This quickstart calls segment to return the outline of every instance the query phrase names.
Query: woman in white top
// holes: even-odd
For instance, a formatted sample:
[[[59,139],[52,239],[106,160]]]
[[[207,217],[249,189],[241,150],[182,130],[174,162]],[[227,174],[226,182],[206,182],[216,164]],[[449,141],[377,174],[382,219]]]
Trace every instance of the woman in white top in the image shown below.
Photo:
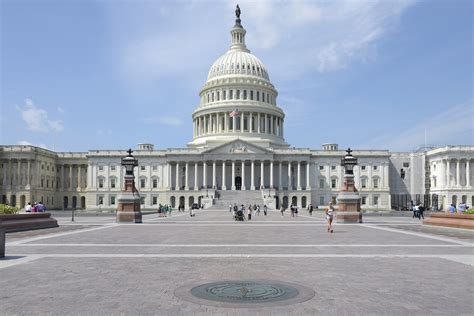
[[[332,224],[334,215],[334,211],[335,211],[333,206],[332,203],[329,203],[329,205],[327,209],[326,210],[326,217],[328,225],[327,231],[331,233],[333,233]]]

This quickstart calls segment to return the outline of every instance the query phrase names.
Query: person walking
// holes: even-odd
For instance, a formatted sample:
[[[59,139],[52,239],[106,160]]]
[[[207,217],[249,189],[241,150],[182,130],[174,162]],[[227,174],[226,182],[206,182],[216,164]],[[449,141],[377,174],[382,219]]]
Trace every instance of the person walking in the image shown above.
[[[423,204],[420,203],[418,209],[418,217],[420,221],[422,217],[424,220],[424,212],[425,208]]]
[[[290,207],[291,213],[291,217],[294,217],[295,216],[294,212],[295,213],[294,205],[292,203]]]
[[[248,219],[250,222],[252,215],[252,209],[250,206],[247,211]]]
[[[266,203],[263,207],[264,215],[267,216],[267,208]]]
[[[280,207],[281,216],[282,216],[283,218],[284,214],[285,209],[283,205]]]
[[[309,206],[309,213],[311,217],[313,212],[313,207],[311,203]]]
[[[229,212],[232,212],[233,208],[232,204],[230,202],[229,207]]]
[[[332,222],[333,222],[334,212],[334,208],[331,202],[326,210],[326,217],[328,226],[327,227],[327,231],[331,233],[333,233]]]
[[[257,206],[256,215],[258,215],[259,217],[260,213],[260,206],[259,205]]]

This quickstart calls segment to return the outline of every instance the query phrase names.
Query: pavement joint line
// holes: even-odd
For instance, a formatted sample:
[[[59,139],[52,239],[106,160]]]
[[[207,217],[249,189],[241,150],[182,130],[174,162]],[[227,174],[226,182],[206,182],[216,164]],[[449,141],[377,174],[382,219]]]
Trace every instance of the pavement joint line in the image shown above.
[[[393,232],[403,234],[415,236],[425,238],[442,241],[459,244],[462,245],[470,246],[474,246],[474,243],[457,240],[453,238],[444,237],[436,236],[430,234],[401,230],[392,228],[384,227],[379,227],[379,225],[361,224],[358,225],[375,229]]]
[[[110,224],[99,226],[101,227],[89,228],[65,232],[54,233],[46,235],[38,236],[19,240],[10,242],[6,242],[6,245],[17,245],[35,241],[40,240],[52,238],[65,236],[93,231],[98,230],[110,228],[115,227],[119,227],[115,223],[114,224]]]
[[[175,247],[179,248],[183,247],[190,248],[207,247],[211,248],[232,247],[267,247],[272,248],[277,247],[286,248],[284,247],[299,248],[316,248],[320,247],[335,248],[339,247],[344,248],[344,247],[353,248],[372,248],[381,247],[394,248],[401,247],[414,248],[418,247],[443,248],[470,248],[473,246],[453,244],[305,244],[229,244],[126,244],[76,243],[32,243],[28,244],[18,244],[13,247],[165,247],[170,248]]]
[[[15,259],[8,256],[7,255],[4,259],[0,259],[0,269],[6,268],[17,265],[30,262],[35,260],[40,259],[44,256],[42,255],[27,255],[20,258]],[[15,256],[11,256],[13,257],[17,257],[16,254]]]
[[[189,213],[186,213],[185,211],[185,213],[172,216],[160,217],[158,217],[150,219],[146,219],[146,222],[164,221],[167,219],[181,217],[187,215],[189,216]]]

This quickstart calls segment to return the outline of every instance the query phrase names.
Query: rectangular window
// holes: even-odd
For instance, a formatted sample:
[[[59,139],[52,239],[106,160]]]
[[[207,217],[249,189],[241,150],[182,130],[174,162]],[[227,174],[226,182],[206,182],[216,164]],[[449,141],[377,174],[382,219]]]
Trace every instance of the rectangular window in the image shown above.
[[[336,166],[332,165],[334,166],[331,166],[331,170],[336,170]]]
[[[366,170],[366,166],[364,165],[362,165],[361,168],[361,170]]]
[[[320,188],[324,188],[324,181],[325,183],[324,179],[320,179]]]
[[[110,169],[111,167],[111,171],[115,171],[116,170],[116,166],[115,165],[111,165]]]
[[[256,100],[259,101],[260,97],[260,93],[261,92],[257,91],[256,96]]]
[[[319,204],[322,205],[324,205],[325,204],[324,197],[321,196],[319,200]]]
[[[361,181],[361,186],[362,188],[366,188],[367,187],[367,183],[366,178],[362,178]]]
[[[336,188],[336,181],[337,183],[336,179],[331,179],[331,188]]]
[[[362,205],[366,205],[366,199],[367,197],[366,196],[362,196],[361,199],[361,203]]]
[[[240,99],[240,90],[236,90],[236,99]]]
[[[250,92],[250,100],[254,100],[254,92],[252,89]]]
[[[409,167],[409,163],[408,162],[404,162],[403,165],[403,167],[408,168]]]
[[[98,205],[103,205],[103,201],[104,197],[101,195],[99,196],[98,197]]]
[[[373,167],[373,170],[377,170],[378,168],[377,164],[376,166],[375,164]]]
[[[233,90],[229,90],[229,100],[232,100],[233,98]]]
[[[99,167],[99,171],[103,171],[104,170],[104,166],[100,165]]]
[[[145,188],[145,181],[146,183],[145,179],[140,179],[140,188]]]
[[[158,197],[157,196],[153,196],[152,199],[152,203],[153,205],[157,205],[158,203]]]
[[[214,92],[212,92],[211,99],[213,103],[214,101]]]
[[[226,90],[223,91],[222,99],[225,100],[226,100]]]
[[[378,188],[378,180],[379,179],[375,178],[373,180],[373,186],[374,188]]]
[[[379,199],[379,197],[377,196],[373,196],[373,205],[378,205]]]
[[[111,178],[110,180],[110,184],[111,188],[115,188],[116,187],[116,183],[115,178]]]
[[[324,170],[324,166],[320,165],[319,168],[319,170]]]
[[[141,205],[144,205],[145,203],[145,198],[143,195],[140,199],[141,203]]]
[[[152,168],[153,171],[156,171],[158,167],[157,165],[153,165]]]
[[[141,171],[145,171],[146,170],[146,166],[142,165],[141,164],[140,169]]]
[[[99,178],[98,180],[99,184],[99,188],[103,188],[104,186],[104,182],[103,178]]]
[[[246,100],[247,98],[247,90],[243,90],[243,99]]]
[[[45,186],[44,185],[44,181],[45,180],[41,179],[41,187]]]
[[[46,187],[49,188],[49,180],[47,180],[46,183]]]
[[[158,182],[158,180],[157,179],[153,179],[152,186],[153,184],[153,188],[157,188]]]
[[[115,205],[115,196],[111,196],[110,199],[110,205]]]
[[[331,203],[335,205],[336,204],[337,204],[336,196],[332,196],[331,201],[333,202]]]

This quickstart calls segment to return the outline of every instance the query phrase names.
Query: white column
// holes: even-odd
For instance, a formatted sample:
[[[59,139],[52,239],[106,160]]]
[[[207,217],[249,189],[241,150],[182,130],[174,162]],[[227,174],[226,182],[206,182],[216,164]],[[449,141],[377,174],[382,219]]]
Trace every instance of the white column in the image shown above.
[[[261,133],[261,120],[260,113],[258,113],[257,116],[258,123],[257,124],[257,133]]]
[[[224,113],[224,124],[225,132],[228,132],[228,122],[229,116],[228,118],[228,113]]]
[[[254,160],[252,160],[251,163],[251,190],[255,190],[254,172]]]
[[[198,172],[198,164],[199,163],[195,162],[194,167],[195,167],[194,174],[194,190],[197,191],[199,190]]]
[[[450,187],[450,162],[448,158],[446,161],[446,187]]]
[[[270,163],[270,188],[273,188],[274,187],[273,182],[273,160],[271,160]]]
[[[31,184],[31,161],[29,160],[27,160],[27,179],[26,184],[29,188]]]
[[[282,190],[283,186],[282,185],[282,161],[279,161],[279,176],[278,180],[279,184],[279,190]]]
[[[213,161],[212,178],[212,188],[215,189],[216,189],[216,163],[217,162]]]
[[[185,167],[185,190],[189,190],[189,186],[188,183],[189,185],[188,178],[189,162],[186,162]]]
[[[253,113],[250,113],[249,116],[249,132],[252,133],[253,133],[253,128],[252,130],[253,122]]]
[[[265,133],[267,134],[269,133],[268,126],[268,117],[266,113],[265,116]]]
[[[204,188],[207,188],[207,162],[205,161],[203,161],[203,184]]]
[[[246,190],[245,183],[245,162],[243,159],[242,164],[242,173],[241,171],[242,179],[241,190]]]
[[[274,119],[273,115],[270,115],[270,132],[273,136],[274,132]]]
[[[456,186],[459,187],[460,185],[460,159],[458,159],[456,165]]]
[[[288,190],[292,190],[293,188],[292,189],[291,173],[291,161],[289,161],[288,164]]]
[[[217,123],[216,121],[217,127],[217,132],[220,133],[221,131],[221,124],[220,117],[220,113],[218,113],[217,112],[216,117]]]
[[[81,188],[81,165],[78,165],[78,172],[77,176],[78,178],[78,182],[77,189],[80,190]]]
[[[233,124],[233,128],[232,130],[235,134],[236,130],[236,116],[233,116],[232,118]]]
[[[97,189],[97,164],[93,164],[92,167],[92,187],[95,189]]]
[[[389,164],[387,163],[385,164],[384,165],[384,188],[387,189],[389,188]]]
[[[310,190],[311,189],[310,182],[310,168],[311,164],[309,160],[306,164],[306,190]]]
[[[179,164],[180,163],[176,162],[176,175],[175,179],[176,177],[175,190],[178,191],[179,191],[180,188],[179,183]]]
[[[72,170],[72,165],[69,165],[69,190],[72,191],[73,186],[72,179],[73,181]]]
[[[224,160],[222,163],[222,190],[226,190],[226,178],[225,174],[226,176],[225,166],[226,162]],[[227,118],[226,119],[227,121]]]
[[[297,190],[301,190],[301,163],[302,162],[298,161],[297,168]]]
[[[468,158],[466,161],[466,186],[469,187],[471,186],[470,181],[470,161]]]
[[[265,183],[264,180],[264,161],[261,161],[261,179],[260,188],[263,188]]]
[[[60,174],[60,181],[61,183],[60,188],[61,186],[61,191],[64,191],[64,165],[61,165]],[[92,176],[92,172],[91,175],[91,187],[92,185],[92,181],[93,183],[92,178],[93,180]]]
[[[232,161],[232,171],[231,186],[231,190],[235,190],[235,161]]]

